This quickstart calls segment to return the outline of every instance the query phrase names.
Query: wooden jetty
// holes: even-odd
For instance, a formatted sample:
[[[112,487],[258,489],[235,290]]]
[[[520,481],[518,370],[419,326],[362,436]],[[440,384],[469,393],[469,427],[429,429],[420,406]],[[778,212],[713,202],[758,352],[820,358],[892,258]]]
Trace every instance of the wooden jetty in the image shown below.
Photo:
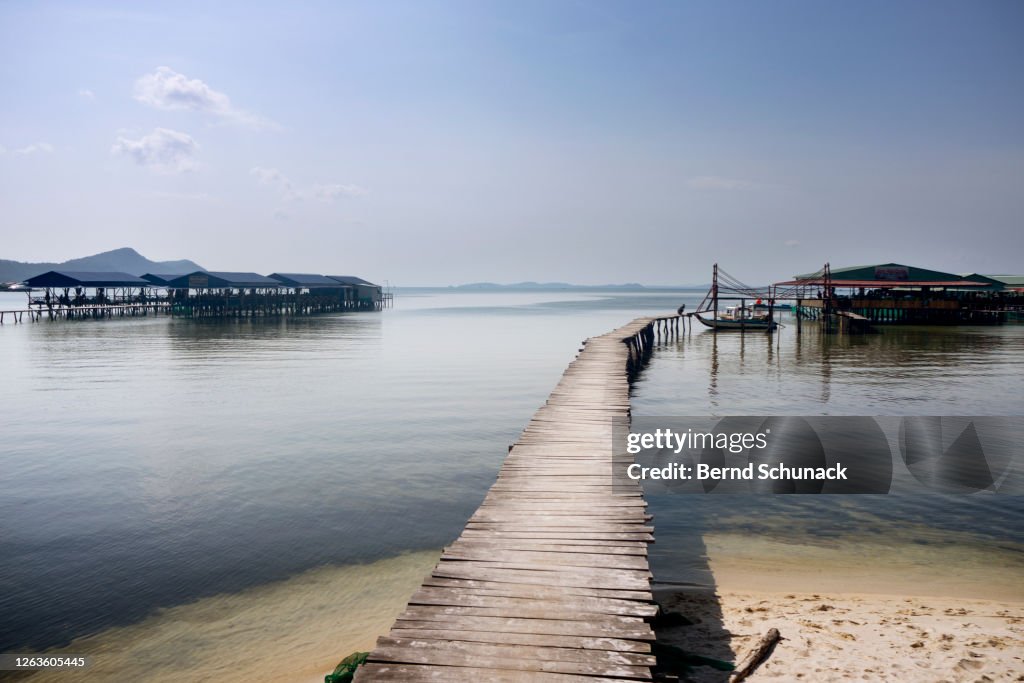
[[[379,286],[354,276],[328,276],[299,273],[274,273],[269,276],[246,272],[202,271],[177,275],[146,274],[141,277],[119,272],[49,271],[25,281],[28,307],[24,309],[0,311],[0,323],[29,321],[95,319],[144,315],[165,312],[177,317],[202,318],[249,318],[273,316],[297,316],[352,311],[380,311],[393,305],[393,295]],[[32,297],[37,290],[43,292],[42,296]]]
[[[25,316],[31,322],[38,322],[44,320],[78,320],[144,316],[170,312],[170,303],[163,301],[152,301],[145,303],[116,303],[97,305],[73,306],[39,306],[31,308],[0,311],[0,325],[6,321],[17,323],[25,322]]]
[[[578,682],[651,680],[655,660],[650,647],[655,635],[648,621],[657,613],[651,591],[646,545],[654,540],[642,493],[638,484],[613,484],[613,422],[628,424],[630,383],[651,352],[657,338],[679,334],[679,316],[639,319],[610,333],[587,340],[544,405],[536,413],[509,452],[496,481],[458,539],[443,550],[443,556],[357,674],[355,681],[499,681]]]
[[[868,318],[852,311],[844,310],[834,311],[838,325],[838,331],[845,333],[863,333],[873,331],[873,329]]]

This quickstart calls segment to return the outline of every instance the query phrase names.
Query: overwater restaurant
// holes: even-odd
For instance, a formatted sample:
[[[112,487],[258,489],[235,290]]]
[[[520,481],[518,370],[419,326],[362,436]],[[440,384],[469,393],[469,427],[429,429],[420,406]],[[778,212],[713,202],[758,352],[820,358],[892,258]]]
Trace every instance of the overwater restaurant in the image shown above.
[[[1018,319],[1024,304],[1024,294],[1017,276],[969,274],[961,275],[894,263],[832,269],[827,265],[820,271],[796,276],[791,280],[774,284],[774,288],[779,298],[795,299],[799,316],[814,319],[828,313],[847,312],[875,323],[917,323],[926,324],[997,323]]]

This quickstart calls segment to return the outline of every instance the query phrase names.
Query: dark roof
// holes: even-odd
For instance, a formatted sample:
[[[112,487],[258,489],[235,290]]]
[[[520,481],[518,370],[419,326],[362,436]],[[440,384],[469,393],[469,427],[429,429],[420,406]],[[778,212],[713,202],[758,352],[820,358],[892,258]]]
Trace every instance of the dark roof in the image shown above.
[[[252,272],[196,271],[195,272],[178,276],[168,282],[166,286],[177,289],[193,289],[248,288],[269,288],[282,286],[279,281]]]
[[[141,278],[122,272],[95,272],[73,271],[60,271],[52,270],[25,280],[25,284],[30,287],[128,287],[147,286],[149,282]]]
[[[983,288],[992,283],[979,279],[964,278],[956,274],[926,269],[894,263],[881,264],[831,269],[830,285],[838,287],[898,287],[902,286],[919,287],[937,286],[944,287],[961,287],[973,289]],[[824,285],[824,278],[822,271],[795,276],[794,280],[775,284],[784,285]]]
[[[323,275],[315,274],[289,273],[272,273],[269,277],[291,287],[328,287],[339,288],[339,282]]]
[[[985,283],[985,289],[989,291],[1002,291],[1006,288],[1006,284],[998,279],[978,273],[971,273],[969,274],[961,274],[961,278],[966,281],[971,281]]]
[[[146,273],[141,276],[142,278],[155,285],[165,285],[172,280],[181,276],[181,273],[167,274],[158,274]]]
[[[352,276],[329,275],[326,277],[345,285],[357,285],[377,287],[379,286],[358,277]]]
[[[831,269],[832,280],[884,280],[921,282],[926,281],[955,281],[961,279],[959,275],[926,269],[894,263],[879,264],[836,268]],[[794,276],[796,279],[810,279],[821,277],[820,272]]]
[[[1024,286],[1024,276],[1020,275],[988,275],[987,277],[1001,282],[1008,287],[1017,288]]]

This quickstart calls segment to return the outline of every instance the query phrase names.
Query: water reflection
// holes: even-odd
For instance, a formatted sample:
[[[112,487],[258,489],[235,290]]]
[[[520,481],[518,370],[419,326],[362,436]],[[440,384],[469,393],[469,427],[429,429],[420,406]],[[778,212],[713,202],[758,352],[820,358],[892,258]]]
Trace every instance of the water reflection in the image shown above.
[[[969,404],[972,414],[1018,415],[1024,412],[1024,397],[1017,389],[1024,352],[1024,326],[972,327],[885,327],[880,333],[868,335],[823,335],[816,324],[805,322],[799,335],[791,324],[772,335],[695,331],[661,345],[639,382],[636,409],[649,413],[647,405],[655,403],[673,407],[669,414],[923,414],[958,414]],[[699,394],[692,390],[702,385],[707,389]]]
[[[509,444],[547,396],[583,339],[613,329],[638,315],[674,310],[686,294],[647,292],[604,294],[565,292],[457,293],[432,291],[399,297],[395,309],[386,312],[225,321],[142,318],[0,327],[0,353],[5,359],[5,439],[0,445],[0,649],[57,646],[82,635],[138,622],[161,609],[284,580],[316,567],[342,567],[396,556],[405,551],[441,547],[455,537],[490,485]]]
[[[813,582],[845,568],[876,584],[869,590],[942,591],[966,586],[977,595],[1024,598],[1024,497],[980,495],[968,496],[706,496],[699,493],[650,496],[650,512],[655,515],[657,542],[650,551],[656,581],[710,582],[707,557],[693,549],[706,547],[715,567],[741,571],[752,563]],[[816,324],[804,322],[800,335],[789,325],[773,336],[696,332],[660,346],[637,384],[632,404],[634,416],[726,415],[1022,415],[1024,398],[1018,388],[1024,354],[1024,326],[977,327],[886,327],[878,334],[858,336],[821,334]]]

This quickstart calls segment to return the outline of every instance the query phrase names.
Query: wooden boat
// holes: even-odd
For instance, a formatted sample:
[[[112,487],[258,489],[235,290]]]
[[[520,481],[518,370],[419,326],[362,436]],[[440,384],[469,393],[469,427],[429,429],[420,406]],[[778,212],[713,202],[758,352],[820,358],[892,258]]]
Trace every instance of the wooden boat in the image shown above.
[[[774,319],[774,313],[771,306],[764,312],[754,309],[765,301],[774,302],[776,299],[771,288],[759,289],[748,286],[721,270],[716,262],[713,267],[712,286],[693,314],[702,324],[714,330],[769,331],[776,329],[779,325]],[[740,306],[730,306],[723,312],[718,311],[719,300],[739,300]],[[747,300],[755,302],[753,307],[746,305]]]
[[[707,320],[698,313],[693,314],[701,323],[710,328],[717,330],[764,331],[773,330],[778,327],[778,323],[766,316],[756,317],[750,317],[742,314],[738,315],[730,315],[728,311],[726,313]]]

